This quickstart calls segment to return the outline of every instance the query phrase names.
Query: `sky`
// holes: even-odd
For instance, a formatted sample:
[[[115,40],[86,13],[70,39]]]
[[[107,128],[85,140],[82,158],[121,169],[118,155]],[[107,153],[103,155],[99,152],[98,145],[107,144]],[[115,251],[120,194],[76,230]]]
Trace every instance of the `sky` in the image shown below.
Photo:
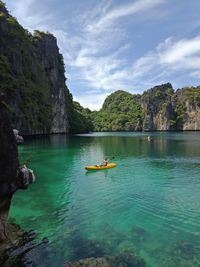
[[[60,51],[64,56],[66,83],[75,101],[92,110],[99,110],[107,96],[117,90],[124,90],[134,94],[140,93],[156,85],[171,82],[175,89],[187,86],[196,86],[200,84],[200,0],[81,0],[4,0],[9,11],[19,22],[25,28],[32,32],[36,29],[53,33],[57,39]]]

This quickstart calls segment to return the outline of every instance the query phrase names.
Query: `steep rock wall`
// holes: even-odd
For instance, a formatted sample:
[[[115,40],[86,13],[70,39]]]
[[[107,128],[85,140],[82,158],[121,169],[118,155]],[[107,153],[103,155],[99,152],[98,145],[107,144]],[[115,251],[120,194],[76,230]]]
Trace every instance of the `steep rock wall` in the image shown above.
[[[53,35],[37,32],[33,35],[27,31],[18,23],[16,19],[9,15],[3,3],[0,0],[0,81],[0,91],[5,94],[6,102],[9,106],[12,112],[12,119],[13,127],[18,129],[23,134],[37,134],[54,133],[69,132],[68,114],[72,106],[72,98],[65,84],[64,69],[63,59],[59,52],[56,39]]]
[[[200,88],[193,88],[195,87],[191,88],[178,89],[176,93],[178,101],[180,102],[183,108],[183,112],[181,122],[179,126],[182,130],[192,130],[197,131],[195,130],[200,130]]]
[[[53,123],[51,131],[54,133],[66,132],[69,128],[68,117],[67,113],[66,104],[65,94],[68,89],[65,84],[64,68],[62,55],[59,52],[56,39],[53,35],[35,32],[35,37],[37,41],[35,45],[39,56],[42,63],[45,69],[45,72],[47,76],[50,87],[50,99],[52,107],[53,115]],[[40,36],[37,38],[38,34]]]
[[[141,105],[144,111],[144,118],[143,125],[142,129],[145,131],[165,131],[174,130],[174,125],[172,122],[175,118],[174,105],[173,101],[174,95],[174,91],[171,84],[167,83],[160,86],[156,86],[153,88],[143,93],[140,100]]]
[[[94,129],[97,131],[134,131],[138,130],[145,131],[164,131],[189,130],[200,131],[200,86],[179,89],[175,92],[170,82],[165,84],[156,86],[146,91],[141,95],[132,95],[124,91],[117,91],[108,96],[105,101],[101,110],[93,113],[93,119]]]

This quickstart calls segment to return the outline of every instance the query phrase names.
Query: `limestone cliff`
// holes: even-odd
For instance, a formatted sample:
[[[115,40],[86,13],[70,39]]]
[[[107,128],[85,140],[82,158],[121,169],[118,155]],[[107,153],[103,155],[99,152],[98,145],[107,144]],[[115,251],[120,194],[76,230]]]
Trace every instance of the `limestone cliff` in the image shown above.
[[[172,87],[173,86],[169,83],[163,85],[157,86],[143,93],[141,100],[141,104],[144,110],[145,114],[143,124],[143,131],[150,131],[155,130],[159,131],[180,130],[188,130],[193,131],[200,130],[200,87],[190,87],[179,89],[175,92]]]
[[[141,95],[132,95],[129,93],[122,91],[117,91],[106,98],[102,108],[99,112],[94,112],[93,115],[94,130],[99,131],[134,131],[138,130],[143,131],[157,131],[196,130],[200,131],[200,87],[191,87],[179,89],[175,91],[170,83],[156,86],[146,91]]]
[[[143,93],[140,100],[141,105],[144,111],[145,116],[144,114],[143,129],[145,131],[156,131],[154,130],[160,131],[173,130],[175,129],[174,124],[175,115],[174,108],[174,91],[171,84],[167,83],[160,86],[156,86],[153,88]]]
[[[6,97],[6,102],[9,106],[12,112],[12,117],[13,127],[19,130],[23,134],[33,134],[54,133],[69,132],[69,125],[68,114],[72,108],[72,98],[65,84],[64,67],[62,56],[59,51],[55,37],[47,32],[47,34],[36,31],[33,36],[20,25],[15,18],[10,15],[7,11],[4,4],[0,1],[0,88],[0,92],[4,93]]]
[[[194,87],[190,88],[178,89],[176,93],[178,101],[182,106],[182,114],[181,121],[178,125],[179,129],[186,130],[200,130],[200,87]]]
[[[68,90],[65,84],[64,67],[62,55],[59,52],[56,39],[53,35],[49,34],[45,34],[41,32],[35,31],[34,37],[38,41],[35,41],[35,46],[38,53],[40,59],[44,67],[45,71],[48,81],[50,92],[50,101],[52,106],[53,116],[53,122],[51,131],[54,133],[67,132],[69,128],[69,126],[66,105],[66,100],[65,98],[67,93],[69,94]]]

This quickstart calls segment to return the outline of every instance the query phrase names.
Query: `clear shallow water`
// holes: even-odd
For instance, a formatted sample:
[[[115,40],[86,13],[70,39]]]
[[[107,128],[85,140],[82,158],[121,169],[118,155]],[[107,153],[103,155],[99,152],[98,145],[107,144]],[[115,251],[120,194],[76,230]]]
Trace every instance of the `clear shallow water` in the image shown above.
[[[28,252],[28,256],[39,266],[60,266],[65,260],[74,260],[90,256],[101,256],[105,254],[113,255],[129,248],[134,248],[147,261],[147,266],[160,267],[186,266],[191,267],[200,266],[200,133],[152,133],[152,142],[147,142],[147,134],[141,133],[95,133],[70,137],[56,135],[49,138],[29,141],[24,145],[18,147],[21,161],[30,160],[29,168],[33,168],[38,180],[27,191],[18,191],[15,195],[10,214],[11,220],[19,224],[27,230],[34,229],[38,234],[38,239],[49,237],[48,247],[35,249]],[[94,165],[100,163],[105,156],[115,156],[116,168],[107,170],[88,172],[84,170],[84,165]]]

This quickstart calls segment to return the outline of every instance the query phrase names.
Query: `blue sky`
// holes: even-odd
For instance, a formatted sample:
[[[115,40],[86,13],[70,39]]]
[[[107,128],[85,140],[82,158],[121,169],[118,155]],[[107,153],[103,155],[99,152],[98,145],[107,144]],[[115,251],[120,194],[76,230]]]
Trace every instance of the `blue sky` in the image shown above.
[[[183,87],[200,85],[200,0],[99,0],[16,0],[4,0],[10,13],[16,17],[22,26],[31,31],[37,29],[53,33],[57,38],[59,48],[64,57],[67,81],[67,85],[72,93],[75,100],[80,102],[84,107],[88,107],[93,110],[101,107],[106,96],[117,90],[125,90],[132,93],[141,93],[145,90],[162,83],[171,82],[175,89]]]

